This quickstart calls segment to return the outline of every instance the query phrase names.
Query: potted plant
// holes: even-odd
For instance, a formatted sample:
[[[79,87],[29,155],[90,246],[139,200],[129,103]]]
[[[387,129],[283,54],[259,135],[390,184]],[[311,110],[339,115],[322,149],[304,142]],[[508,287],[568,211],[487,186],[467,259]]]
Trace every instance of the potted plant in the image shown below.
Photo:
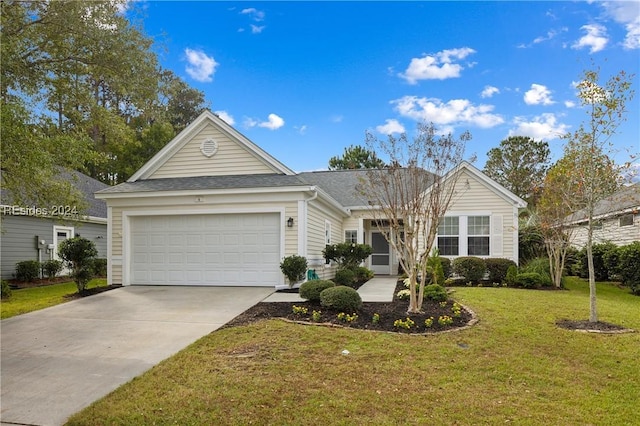
[[[296,283],[304,279],[306,273],[307,267],[307,262],[306,258],[302,256],[293,255],[284,258],[280,265],[282,271],[289,281],[289,287],[291,288]]]

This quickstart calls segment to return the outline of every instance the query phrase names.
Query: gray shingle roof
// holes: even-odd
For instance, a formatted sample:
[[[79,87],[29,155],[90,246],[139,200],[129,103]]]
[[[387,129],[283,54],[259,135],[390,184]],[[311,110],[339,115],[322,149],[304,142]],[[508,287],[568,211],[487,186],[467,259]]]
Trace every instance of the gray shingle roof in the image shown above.
[[[640,208],[640,183],[637,183],[623,188],[609,197],[606,198],[597,203],[594,210],[594,217],[609,215],[615,215],[626,210],[633,208]],[[586,219],[586,212],[582,210],[570,215],[568,219],[570,222]]]
[[[299,174],[300,178],[312,185],[317,186],[326,192],[343,206],[347,207],[362,206],[367,204],[366,200],[356,190],[357,186],[366,176],[367,170],[336,170],[334,171],[327,171],[305,172]]]

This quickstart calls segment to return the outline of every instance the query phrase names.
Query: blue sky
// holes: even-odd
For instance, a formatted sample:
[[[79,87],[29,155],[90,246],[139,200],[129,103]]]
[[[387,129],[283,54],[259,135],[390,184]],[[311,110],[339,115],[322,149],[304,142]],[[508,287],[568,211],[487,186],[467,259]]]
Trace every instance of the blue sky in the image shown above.
[[[441,132],[457,135],[468,129],[474,138],[467,144],[466,155],[477,154],[476,166],[483,168],[488,150],[510,135],[522,135],[549,141],[554,159],[561,157],[563,141],[558,136],[576,128],[588,116],[577,101],[574,85],[584,71],[598,65],[604,78],[623,70],[632,75],[635,91],[640,91],[640,1],[607,2],[213,2],[143,1],[136,4],[143,9],[141,20],[145,33],[156,40],[161,64],[186,80],[191,86],[204,92],[212,110],[272,155],[296,171],[326,169],[330,157],[341,154],[347,145],[364,145],[365,130],[381,136],[404,131],[412,135],[418,121],[433,122]],[[617,162],[629,161],[631,152],[640,152],[640,95],[628,104],[628,119],[614,138]]]

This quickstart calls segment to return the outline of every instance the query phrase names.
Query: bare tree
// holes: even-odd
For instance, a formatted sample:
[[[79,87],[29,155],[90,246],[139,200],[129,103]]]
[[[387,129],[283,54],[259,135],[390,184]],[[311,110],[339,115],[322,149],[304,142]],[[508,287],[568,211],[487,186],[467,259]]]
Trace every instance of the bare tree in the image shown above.
[[[444,136],[437,135],[433,124],[418,124],[416,135],[411,139],[405,133],[396,138],[390,134],[386,140],[379,140],[375,135],[368,133],[366,140],[368,148],[382,157],[388,157],[390,166],[384,168],[370,169],[359,185],[360,192],[370,205],[372,215],[382,234],[400,258],[400,264],[409,276],[410,299],[408,313],[417,313],[421,310],[427,273],[427,260],[436,236],[439,222],[447,210],[456,192],[456,167],[462,163],[465,143],[471,139],[471,135],[466,131],[456,140],[451,134]]]

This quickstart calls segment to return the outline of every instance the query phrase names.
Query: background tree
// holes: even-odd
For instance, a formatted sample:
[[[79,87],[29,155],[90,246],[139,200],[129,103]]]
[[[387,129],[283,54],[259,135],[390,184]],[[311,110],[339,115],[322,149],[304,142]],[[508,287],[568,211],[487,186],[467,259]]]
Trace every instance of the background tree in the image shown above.
[[[547,141],[536,141],[530,137],[520,136],[511,136],[501,142],[499,147],[491,149],[488,153],[484,173],[527,202],[535,202],[534,194],[536,190],[540,188],[544,180],[545,175],[549,167],[550,150]]]
[[[342,156],[334,156],[329,161],[329,170],[360,169],[366,169],[381,168],[385,167],[384,161],[380,159],[374,151],[358,145],[354,146],[352,145],[345,149]]]
[[[371,133],[367,133],[367,144],[372,152],[380,151],[389,158],[391,166],[387,168],[370,169],[359,186],[360,193],[371,207],[370,211],[375,221],[380,225],[379,229],[395,252],[399,254],[401,267],[409,274],[410,298],[408,312],[413,314],[421,311],[427,274],[427,263],[437,232],[439,221],[445,214],[456,192],[456,174],[449,174],[462,162],[465,143],[472,138],[467,131],[456,140],[451,134],[445,136],[437,136],[433,124],[419,124],[416,136],[410,140],[405,133],[397,138],[389,134],[388,140],[381,140]],[[418,276],[425,278],[418,283]]]

